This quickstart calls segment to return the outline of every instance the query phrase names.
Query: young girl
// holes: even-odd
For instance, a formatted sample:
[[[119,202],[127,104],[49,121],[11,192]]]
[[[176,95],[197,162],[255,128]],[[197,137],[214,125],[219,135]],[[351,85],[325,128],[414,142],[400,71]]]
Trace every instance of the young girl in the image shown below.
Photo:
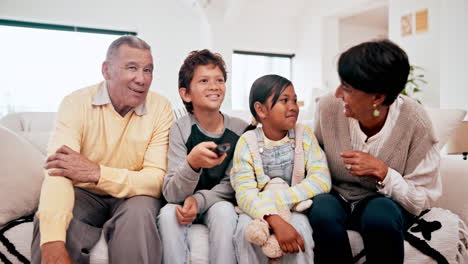
[[[243,134],[238,141],[234,155],[231,173],[231,183],[235,191],[238,204],[244,213],[240,215],[234,238],[237,259],[238,263],[268,263],[268,259],[264,254],[260,247],[249,242],[245,238],[245,230],[251,219],[261,219],[265,220],[276,237],[283,252],[288,254],[280,258],[282,263],[313,263],[313,249],[312,230],[305,215],[298,213],[294,213],[289,224],[278,215],[276,205],[290,205],[309,199],[315,195],[330,191],[331,181],[325,155],[318,144],[316,139],[310,128],[296,125],[299,112],[296,95],[292,84],[289,80],[277,75],[266,75],[256,80],[252,86],[249,98],[250,110],[255,120],[263,125],[259,128],[252,124],[248,129],[254,129]],[[261,191],[269,180],[279,176],[291,186],[287,189],[272,191]],[[300,136],[302,140],[302,146],[296,146],[295,142]],[[299,169],[294,167],[295,163],[304,165]],[[252,145],[250,139],[253,135],[256,139]],[[260,154],[260,159],[255,159],[256,152]],[[295,131],[302,131],[300,135],[296,135]],[[300,157],[301,161],[295,160],[295,156]],[[304,155],[295,155],[299,151]]]

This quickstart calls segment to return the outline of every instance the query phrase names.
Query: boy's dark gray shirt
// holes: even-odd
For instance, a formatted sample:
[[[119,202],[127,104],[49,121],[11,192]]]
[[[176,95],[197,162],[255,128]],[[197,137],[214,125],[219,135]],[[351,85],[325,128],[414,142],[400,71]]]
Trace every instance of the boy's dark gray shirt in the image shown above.
[[[243,120],[223,114],[224,118],[224,131],[219,134],[210,133],[201,127],[192,114],[188,114],[180,118],[172,125],[169,138],[168,169],[164,179],[163,190],[163,194],[166,200],[170,203],[182,203],[188,197],[192,195],[197,200],[198,208],[198,213],[203,213],[212,206],[216,202],[225,200],[235,202],[234,195],[234,191],[231,186],[229,173],[232,166],[232,158],[237,141],[244,131],[248,124]],[[198,172],[194,171],[187,162],[187,155],[196,145],[205,141],[212,141],[218,144],[227,142],[231,143],[231,149],[227,152],[227,156],[223,163],[212,168],[202,169]]]

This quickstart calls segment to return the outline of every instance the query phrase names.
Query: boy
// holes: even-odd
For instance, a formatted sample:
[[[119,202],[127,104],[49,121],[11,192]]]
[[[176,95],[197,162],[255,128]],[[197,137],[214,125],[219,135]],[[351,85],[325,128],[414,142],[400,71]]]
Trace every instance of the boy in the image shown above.
[[[193,222],[199,222],[207,225],[209,232],[210,254],[210,263],[236,263],[235,251],[232,240],[236,227],[238,216],[234,210],[234,192],[230,183],[229,171],[232,165],[232,156],[238,139],[247,126],[247,123],[237,118],[230,117],[220,112],[220,106],[224,99],[226,75],[225,64],[220,55],[204,50],[191,52],[182,65],[179,72],[179,94],[189,114],[176,121],[171,128],[170,135],[168,163],[168,171],[165,177],[163,187],[163,195],[169,203],[161,209],[158,219],[158,223],[163,244],[163,263],[190,263],[190,254],[188,230]],[[217,145],[230,142],[230,148],[227,152],[215,153]]]

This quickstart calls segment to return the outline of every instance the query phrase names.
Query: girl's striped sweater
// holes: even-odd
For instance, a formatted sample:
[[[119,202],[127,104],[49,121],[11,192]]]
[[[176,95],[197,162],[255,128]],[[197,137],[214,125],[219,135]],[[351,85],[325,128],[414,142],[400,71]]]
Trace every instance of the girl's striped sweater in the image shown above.
[[[252,136],[256,137],[254,130],[248,131],[241,136],[236,146],[231,173],[231,183],[236,193],[237,203],[241,209],[253,218],[261,219],[266,215],[277,214],[276,204],[283,205],[290,205],[313,197],[318,194],[328,192],[331,188],[331,179],[325,155],[323,151],[320,147],[314,134],[309,127],[305,126],[302,130],[302,149],[303,147],[305,177],[295,185],[287,189],[262,191],[264,187],[270,179],[263,171],[262,161],[254,158],[255,154],[258,150],[258,146],[253,146],[247,138]]]

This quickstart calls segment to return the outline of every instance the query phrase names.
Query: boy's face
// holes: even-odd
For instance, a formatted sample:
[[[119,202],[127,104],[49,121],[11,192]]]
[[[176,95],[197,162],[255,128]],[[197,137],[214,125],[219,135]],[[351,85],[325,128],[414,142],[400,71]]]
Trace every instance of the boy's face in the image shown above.
[[[225,82],[223,74],[219,67],[211,64],[207,65],[200,65],[195,68],[189,91],[185,88],[180,88],[179,92],[182,98],[186,102],[192,102],[194,110],[194,112],[201,111],[219,111],[222,102],[223,102],[225,94]]]

